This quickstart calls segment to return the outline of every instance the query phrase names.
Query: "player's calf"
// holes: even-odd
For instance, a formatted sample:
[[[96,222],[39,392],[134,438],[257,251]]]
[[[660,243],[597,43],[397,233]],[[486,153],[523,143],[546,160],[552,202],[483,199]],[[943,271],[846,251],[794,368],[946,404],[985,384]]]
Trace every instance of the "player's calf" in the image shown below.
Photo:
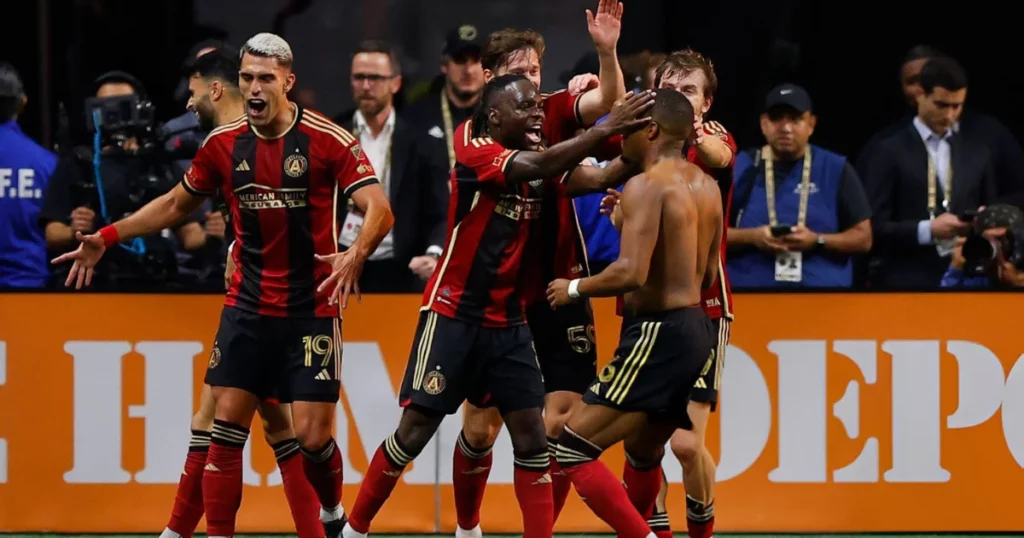
[[[290,404],[279,404],[266,399],[259,407],[259,413],[262,421],[265,439],[272,448],[281,474],[283,487],[296,530],[299,538],[324,538],[325,531],[319,517],[320,504],[315,491],[305,477],[301,450],[292,425]]]
[[[202,477],[209,450],[215,410],[211,387],[205,385],[201,395],[199,409],[191,420],[191,437],[183,471],[179,481],[171,516],[166,528],[161,534],[161,538],[187,538],[191,537],[204,513],[202,489]]]
[[[656,428],[646,427],[628,438],[624,444],[626,459],[623,472],[623,480],[629,499],[638,512],[648,520],[648,526],[653,515],[662,485],[663,474],[661,464],[664,453],[664,439],[673,427],[665,425],[661,434],[657,434]]]
[[[343,481],[341,452],[332,435],[332,425],[334,421],[335,404],[331,402],[313,401],[295,401],[292,405],[295,434],[303,456],[303,467],[306,478],[316,493],[321,505],[320,519],[325,524],[342,521],[345,516],[341,502]]]
[[[390,436],[379,446],[372,459],[364,478],[344,532],[345,538],[364,536],[368,531],[372,521],[391,494],[405,468],[418,456],[430,441],[444,417],[444,414],[412,404],[404,409],[399,425],[395,433]]]
[[[591,510],[614,529],[620,538],[645,538],[651,534],[645,520],[632,505],[626,492],[620,481],[599,458],[606,448],[624,439],[627,435],[640,427],[645,419],[643,413],[626,413],[598,405],[582,405],[573,414],[559,438],[557,462]]]
[[[688,405],[688,414],[692,426],[688,429],[680,429],[671,437],[670,448],[683,467],[683,478],[687,499],[687,529],[690,538],[708,538],[713,535],[714,521],[714,498],[713,491],[716,466],[704,442],[706,427],[710,415],[711,405],[705,402],[691,401]]]
[[[550,471],[550,455],[548,449],[541,408],[519,410],[506,413],[504,417],[512,440],[514,455],[514,488],[522,513],[524,529],[524,538],[551,538],[554,516]]]
[[[204,506],[207,523],[207,533],[211,538],[234,536],[236,515],[241,502],[242,490],[242,453],[249,434],[249,428],[245,426],[251,423],[258,401],[255,395],[242,389],[226,387],[214,387],[213,392],[216,408],[210,448],[204,472],[202,483]]]
[[[493,459],[492,448],[504,422],[496,408],[481,408],[466,402],[463,429],[459,435],[453,455],[453,486],[457,519],[456,538],[477,538],[483,534],[479,528],[480,510]]]
[[[558,439],[575,406],[581,401],[582,395],[569,391],[557,391],[549,393],[545,396],[544,424],[548,440],[548,447],[550,458],[552,485],[552,493],[554,510],[553,515],[553,521],[557,521],[566,501],[572,486],[571,482],[558,465],[557,460],[557,453]]]

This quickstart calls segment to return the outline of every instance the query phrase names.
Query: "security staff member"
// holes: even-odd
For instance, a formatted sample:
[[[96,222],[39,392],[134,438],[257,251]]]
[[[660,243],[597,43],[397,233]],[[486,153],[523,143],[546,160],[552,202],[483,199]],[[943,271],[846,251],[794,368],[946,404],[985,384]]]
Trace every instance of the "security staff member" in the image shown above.
[[[0,64],[0,288],[41,288],[45,286],[50,273],[47,261],[46,243],[42,228],[37,223],[43,201],[43,194],[57,163],[55,155],[37,144],[23,133],[17,123],[18,116],[28,101],[18,74],[11,65]]]
[[[453,133],[456,127],[470,117],[482,93],[484,85],[484,76],[480,58],[482,48],[478,31],[474,26],[466,24],[448,33],[442,53],[441,71],[444,75],[444,85],[439,92],[428,94],[404,112],[403,116],[414,125],[418,135],[424,135],[424,142],[429,142],[428,151],[432,156],[447,163],[449,171],[454,165]]]

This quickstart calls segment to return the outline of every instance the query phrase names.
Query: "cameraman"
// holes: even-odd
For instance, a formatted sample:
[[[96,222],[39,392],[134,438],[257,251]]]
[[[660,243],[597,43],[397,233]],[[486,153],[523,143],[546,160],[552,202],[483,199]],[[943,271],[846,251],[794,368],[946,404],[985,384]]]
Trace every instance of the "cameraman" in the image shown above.
[[[970,236],[959,238],[953,251],[951,265],[942,278],[939,287],[950,288],[1024,287],[1024,270],[1016,266],[1024,265],[1020,251],[1024,248],[1024,213],[1017,207],[1006,204],[997,204],[983,209],[972,223]]]
[[[135,136],[126,136],[114,141],[104,140],[99,169],[103,193],[98,192],[93,164],[93,152],[85,148],[77,148],[74,154],[62,157],[47,188],[39,218],[44,230],[48,249],[52,251],[65,251],[73,245],[76,232],[91,233],[103,226],[101,197],[105,203],[108,220],[112,222],[137,209],[150,200],[137,200],[140,182],[146,179],[144,175],[152,170],[149,161],[139,153],[140,143]],[[145,99],[145,90],[135,78],[125,73],[111,71],[97,79],[96,98],[107,98],[135,95]],[[194,215],[173,231],[181,249],[193,252],[206,244],[206,234],[200,224],[201,215]]]

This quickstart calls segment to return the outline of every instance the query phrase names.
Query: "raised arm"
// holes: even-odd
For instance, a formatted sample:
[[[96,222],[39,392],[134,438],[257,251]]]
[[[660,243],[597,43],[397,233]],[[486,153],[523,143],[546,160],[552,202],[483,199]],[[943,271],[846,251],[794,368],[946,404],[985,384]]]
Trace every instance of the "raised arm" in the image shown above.
[[[584,159],[608,137],[618,134],[628,134],[640,129],[649,123],[650,119],[646,114],[654,102],[654,94],[650,90],[628,95],[621,105],[616,106],[606,121],[589,129],[579,136],[569,139],[540,152],[518,151],[512,156],[505,170],[505,177],[508,182],[527,182],[542,178],[552,177],[571,169]]]
[[[611,110],[615,102],[625,95],[624,78],[617,58],[616,49],[621,30],[623,7],[622,3],[615,0],[600,0],[596,15],[587,10],[588,29],[597,51],[600,66],[598,88],[589,91],[580,96],[578,107],[579,113],[584,126],[590,126]]]

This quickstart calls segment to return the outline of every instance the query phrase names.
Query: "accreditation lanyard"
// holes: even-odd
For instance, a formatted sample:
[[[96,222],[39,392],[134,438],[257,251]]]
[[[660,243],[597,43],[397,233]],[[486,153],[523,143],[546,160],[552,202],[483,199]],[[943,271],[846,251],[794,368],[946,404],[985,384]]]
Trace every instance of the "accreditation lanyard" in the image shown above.
[[[927,176],[928,198],[928,210],[930,218],[933,219],[937,216],[937,167],[930,148],[928,146],[927,141],[925,141],[926,151],[928,158]],[[950,160],[948,168],[947,177],[944,187],[944,199],[942,202],[943,209],[948,211],[950,201],[952,196],[953,174],[952,157],[950,151]]]
[[[778,222],[775,201],[775,190],[774,159],[771,147],[766,145],[761,151],[765,162],[765,176],[767,207],[770,226],[777,226]],[[809,198],[810,186],[811,156],[811,149],[809,145],[805,152],[803,165],[797,225],[804,226],[806,221]]]
[[[440,92],[442,114],[444,127],[445,139],[447,148],[449,165],[449,171],[455,166],[454,133],[454,127],[449,103],[444,90]]]

